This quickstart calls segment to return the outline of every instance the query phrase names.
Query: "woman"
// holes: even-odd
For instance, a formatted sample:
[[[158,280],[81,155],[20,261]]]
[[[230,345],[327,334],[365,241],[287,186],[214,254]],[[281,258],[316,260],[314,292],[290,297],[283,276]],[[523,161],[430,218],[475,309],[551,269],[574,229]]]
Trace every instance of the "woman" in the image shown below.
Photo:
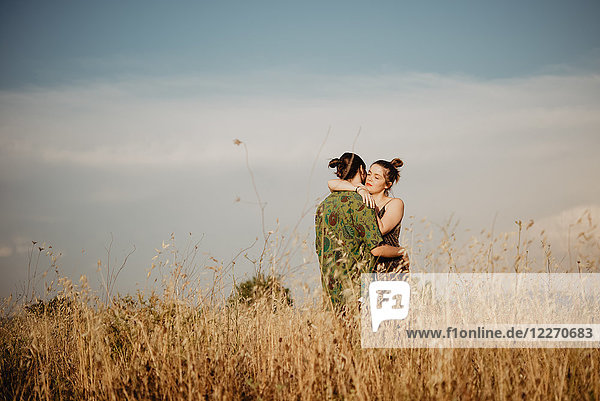
[[[373,163],[368,172],[365,185],[356,187],[348,181],[338,179],[330,180],[328,184],[330,191],[354,191],[359,192],[367,206],[376,208],[378,225],[385,244],[396,247],[392,253],[389,248],[383,248],[381,253],[375,255],[380,257],[380,262],[377,267],[377,272],[386,273],[407,272],[409,268],[408,254],[405,249],[399,246],[399,237],[404,210],[404,203],[401,199],[388,196],[391,186],[399,179],[399,168],[403,166],[402,159],[396,158],[391,161],[379,160]]]
[[[351,299],[359,299],[360,273],[375,271],[377,259],[372,257],[375,249],[379,250],[392,247],[386,246],[380,246],[382,240],[375,213],[366,206],[359,195],[349,192],[333,192],[318,205],[315,216],[315,246],[320,265],[322,282],[325,294],[329,295],[332,305],[336,308],[345,308]],[[353,153],[346,152],[339,158],[332,159],[329,163],[329,167],[336,169],[336,176],[353,190],[358,186],[362,187],[366,179],[366,165],[360,157]]]

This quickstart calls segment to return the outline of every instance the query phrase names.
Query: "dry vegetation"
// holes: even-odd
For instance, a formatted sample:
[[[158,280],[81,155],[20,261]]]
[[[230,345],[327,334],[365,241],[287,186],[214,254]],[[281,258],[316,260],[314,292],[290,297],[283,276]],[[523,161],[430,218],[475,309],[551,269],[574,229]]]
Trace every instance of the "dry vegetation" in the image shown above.
[[[209,266],[214,277],[213,292],[197,293],[189,283],[193,261],[189,253],[170,250],[168,266],[156,258],[154,267],[166,274],[161,295],[115,297],[101,300],[88,290],[85,281],[75,285],[65,278],[60,281],[60,290],[51,300],[11,306],[12,312],[5,311],[1,326],[0,399],[179,400],[212,399],[513,399],[600,399],[600,350],[593,349],[360,349],[358,312],[342,318],[337,316],[320,303],[290,305],[286,293],[276,286],[255,286],[263,290],[244,298],[227,298],[214,291],[228,271],[224,266]],[[412,269],[431,270],[443,264],[457,270],[478,271],[531,271],[536,266],[541,270],[561,268],[547,251],[544,260],[525,259],[531,244],[520,231],[507,236],[486,234],[457,249],[448,226],[441,230],[437,245],[424,254],[423,245],[427,241],[407,230],[404,240],[412,246],[415,264]],[[270,254],[267,246],[260,257],[260,267],[273,273],[284,260],[280,245]],[[588,271],[598,271],[597,253],[581,254],[574,252]],[[589,231],[597,228],[590,222],[586,238],[596,241]],[[590,249],[588,240],[581,249]]]
[[[2,397],[8,399],[376,399],[598,399],[600,378],[600,355],[596,349],[569,350],[535,349],[361,350],[355,322],[341,320],[320,308],[296,309],[266,297],[249,307],[239,305],[231,308],[191,307],[176,299],[160,301],[156,298],[145,300],[123,299],[109,308],[95,310],[75,301],[66,301],[39,313],[27,312],[3,323],[2,350]]]
[[[600,398],[600,349],[361,349],[359,312],[349,312],[344,318],[335,314],[321,300],[320,288],[304,303],[290,301],[288,292],[281,286],[297,268],[294,261],[303,250],[315,260],[313,247],[294,236],[290,240],[264,229],[264,206],[254,186],[261,212],[264,241],[260,255],[251,260],[256,268],[253,285],[236,285],[240,292],[231,294],[225,291],[227,281],[234,278],[235,259],[227,264],[217,262],[201,266],[196,260],[197,244],[178,252],[173,241],[159,249],[148,275],[160,275],[162,286],[155,292],[117,297],[111,295],[121,267],[105,266],[104,289],[99,296],[88,288],[85,277],[78,283],[59,277],[55,252],[33,243],[31,261],[44,251],[50,259],[50,272],[57,275],[54,281],[45,276],[43,301],[36,294],[37,269],[27,274],[35,282],[27,283],[23,300],[3,302],[0,326],[0,399],[14,400],[198,400],[210,399],[315,400],[513,399],[526,400],[577,399],[596,400]],[[407,218],[402,241],[409,249],[412,271],[426,272],[445,271],[490,272],[504,271],[599,272],[600,250],[596,226],[588,213],[570,227],[569,260],[555,259],[544,231],[534,241],[530,223],[517,222],[517,232],[495,235],[492,229],[461,245],[453,221],[426,235],[428,224],[414,230],[415,222]],[[207,283],[200,273],[209,272],[211,285],[204,292],[196,283]]]

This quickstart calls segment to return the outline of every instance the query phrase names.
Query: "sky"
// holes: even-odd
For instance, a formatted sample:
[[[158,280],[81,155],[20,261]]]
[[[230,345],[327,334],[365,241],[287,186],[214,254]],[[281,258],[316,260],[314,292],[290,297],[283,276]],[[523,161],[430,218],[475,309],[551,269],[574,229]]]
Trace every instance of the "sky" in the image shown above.
[[[42,271],[50,265],[46,255],[37,262],[31,240],[60,254],[60,271],[77,281],[81,274],[99,288],[98,260],[118,266],[135,246],[115,288],[126,293],[144,287],[153,256],[173,234],[180,248],[199,243],[198,264],[213,264],[211,257],[225,264],[263,235],[260,212],[251,177],[265,206],[265,228],[289,239],[297,234],[308,242],[300,252],[307,263],[300,270],[302,281],[319,278],[311,238],[314,207],[327,193],[326,180],[333,177],[327,160],[353,149],[368,162],[400,157],[406,162],[393,194],[406,202],[406,224],[424,219],[440,225],[452,217],[465,229],[513,230],[517,219],[543,222],[554,230],[558,248],[564,247],[564,228],[587,208],[600,218],[600,163],[596,155],[600,144],[600,4],[594,1],[468,2],[278,2],[134,1],[123,2],[37,1],[0,1],[0,297],[21,292],[32,264]],[[262,248],[256,245],[237,263],[236,274],[246,278]],[[235,146],[234,139],[242,140],[248,151],[249,171],[244,146]]]

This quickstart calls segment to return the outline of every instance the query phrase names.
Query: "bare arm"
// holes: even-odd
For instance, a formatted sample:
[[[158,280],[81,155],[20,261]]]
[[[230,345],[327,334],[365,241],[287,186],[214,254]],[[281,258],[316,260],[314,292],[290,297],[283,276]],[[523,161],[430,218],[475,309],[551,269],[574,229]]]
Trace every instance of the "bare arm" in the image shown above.
[[[333,179],[328,181],[328,187],[331,192],[340,191],[354,191],[356,190],[356,186],[355,186],[348,181],[347,180],[337,179]]]
[[[382,218],[377,217],[378,226],[383,236],[388,233],[395,227],[401,223],[404,213],[404,202],[400,199],[396,198],[389,202],[390,203],[386,206],[386,210]]]
[[[403,256],[403,257],[408,258],[408,253],[406,249],[402,247],[396,247],[389,245],[381,245],[371,250],[371,255],[379,257],[387,257],[387,258]]]
[[[363,186],[356,187],[348,181],[339,179],[333,179],[328,181],[328,187],[331,192],[340,191],[355,191],[362,197],[363,201],[368,207],[373,208],[375,207],[375,203],[371,195],[365,187]]]

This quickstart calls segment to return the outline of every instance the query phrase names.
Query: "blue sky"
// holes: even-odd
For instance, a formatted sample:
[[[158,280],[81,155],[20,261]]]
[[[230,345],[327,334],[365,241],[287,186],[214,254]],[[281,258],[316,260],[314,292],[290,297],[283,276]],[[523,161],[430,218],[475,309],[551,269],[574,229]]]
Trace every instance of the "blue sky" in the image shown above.
[[[422,72],[465,75],[486,78],[503,78],[541,73],[550,68],[576,64],[586,68],[596,68],[600,41],[600,6],[596,1],[410,2],[293,2],[289,1],[217,2],[116,1],[100,2],[58,1],[3,1],[0,6],[0,51],[3,60],[0,65],[0,84],[4,89],[32,85],[53,85],[91,79],[144,75],[235,74],[268,71],[284,71],[323,74],[385,74],[403,72]]]
[[[143,283],[156,248],[174,232],[179,239],[201,240],[201,263],[210,263],[210,255],[226,262],[261,235],[260,220],[242,149],[233,145],[234,137],[246,142],[258,189],[266,202],[266,228],[288,233],[300,219],[299,231],[311,241],[312,209],[327,193],[325,181],[333,176],[326,162],[353,147],[367,162],[400,156],[406,163],[394,194],[406,201],[406,224],[425,218],[440,225],[452,215],[474,233],[494,224],[497,232],[514,230],[514,219],[533,219],[552,227],[557,252],[565,250],[564,228],[586,207],[600,215],[600,164],[597,157],[600,140],[600,5],[596,2],[202,2],[130,1],[124,2],[4,1],[0,3],[0,267],[0,297],[15,291],[27,276],[27,255],[32,240],[49,244],[62,253],[61,271],[75,279],[84,273],[97,288],[97,260],[107,258],[105,247],[113,236],[113,265],[135,247],[117,289],[130,292]],[[300,278],[317,282],[318,272],[311,243],[302,255],[309,261]],[[247,259],[238,264],[240,276],[252,271]]]

